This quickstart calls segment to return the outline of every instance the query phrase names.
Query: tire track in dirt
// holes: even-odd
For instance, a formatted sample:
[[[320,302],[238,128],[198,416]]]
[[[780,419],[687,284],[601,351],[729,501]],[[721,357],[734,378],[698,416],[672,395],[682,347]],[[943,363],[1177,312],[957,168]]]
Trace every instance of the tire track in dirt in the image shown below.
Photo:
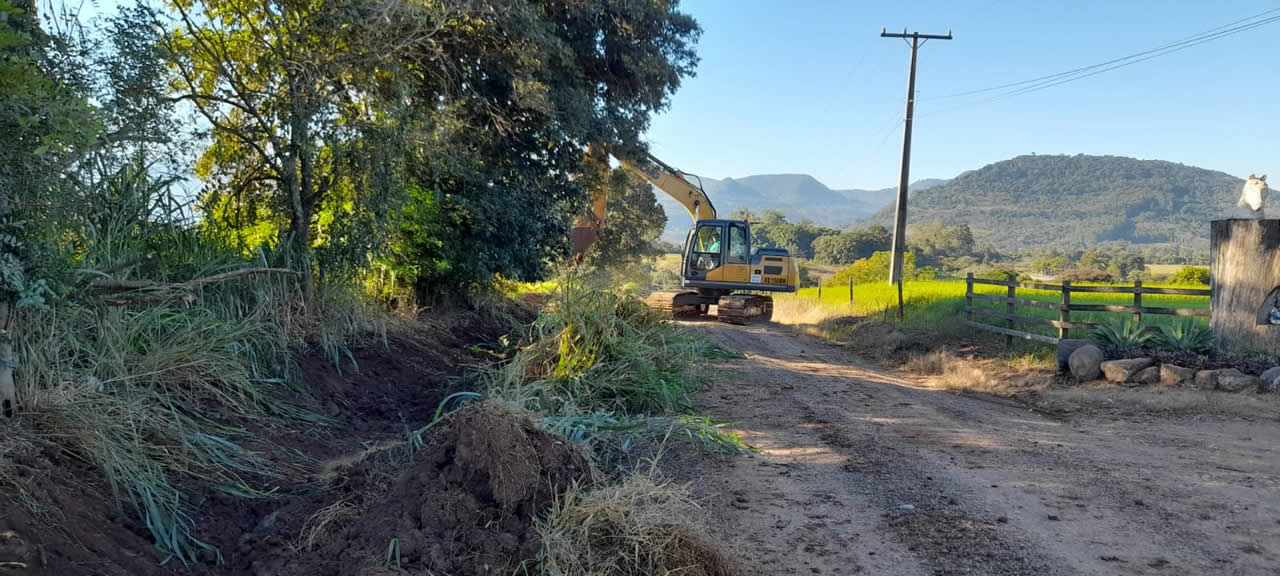
[[[749,354],[747,360],[726,362],[713,390],[698,398],[714,416],[737,423],[734,428],[763,451],[750,459],[681,462],[707,500],[718,534],[762,573],[1023,574],[1275,574],[1280,567],[1276,545],[1280,532],[1280,463],[1272,447],[1280,443],[1278,423],[1189,419],[1136,422],[1103,418],[1052,419],[1018,407],[935,390],[892,373],[865,368],[845,350],[776,327],[736,327],[707,323],[690,324],[728,348]]]

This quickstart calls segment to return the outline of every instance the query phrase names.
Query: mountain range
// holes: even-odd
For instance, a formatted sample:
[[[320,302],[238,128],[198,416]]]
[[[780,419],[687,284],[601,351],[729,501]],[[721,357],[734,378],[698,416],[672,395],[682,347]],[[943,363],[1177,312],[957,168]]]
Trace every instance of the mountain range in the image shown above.
[[[832,189],[808,174],[768,174],[724,179],[701,178],[700,183],[722,218],[743,207],[757,214],[766,210],[779,210],[792,222],[808,220],[816,224],[833,228],[844,228],[871,217],[884,206],[893,203],[897,187],[874,190],[852,189]],[[669,218],[661,239],[682,244],[692,222],[691,218],[682,206],[665,194],[656,191],[657,199]],[[913,192],[942,184],[947,180],[925,179],[913,183],[908,190]]]
[[[1177,244],[1207,249],[1209,220],[1231,216],[1244,181],[1222,172],[1165,161],[1112,156],[1068,155],[1023,155],[972,170],[948,180],[924,180],[911,184],[908,224],[922,224],[940,220],[948,225],[969,224],[977,244],[1014,252],[1038,248],[1086,248],[1102,243],[1123,241],[1135,244]],[[702,184],[722,216],[740,207],[758,213],[768,209],[780,210],[793,222],[808,220],[823,226],[842,228],[862,224],[881,224],[892,228],[894,188],[875,190],[833,190],[812,177],[804,174],[777,174],[718,180],[704,179]],[[681,243],[691,221],[683,208],[659,192],[658,198],[669,217],[663,238]]]

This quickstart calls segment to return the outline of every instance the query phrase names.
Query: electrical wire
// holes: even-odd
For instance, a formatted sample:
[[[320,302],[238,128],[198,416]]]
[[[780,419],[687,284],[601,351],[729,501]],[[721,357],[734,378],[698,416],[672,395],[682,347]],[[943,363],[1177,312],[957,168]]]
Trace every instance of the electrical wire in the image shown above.
[[[1280,7],[1269,10],[1216,27],[1166,45],[1111,60],[1058,73],[1001,85],[920,99],[922,101],[949,99],[1032,85],[1048,87],[1143,61],[1232,35],[1277,21],[1280,17],[1267,18],[1261,21],[1250,22],[1280,11]],[[1013,91],[1011,95],[1023,92]]]

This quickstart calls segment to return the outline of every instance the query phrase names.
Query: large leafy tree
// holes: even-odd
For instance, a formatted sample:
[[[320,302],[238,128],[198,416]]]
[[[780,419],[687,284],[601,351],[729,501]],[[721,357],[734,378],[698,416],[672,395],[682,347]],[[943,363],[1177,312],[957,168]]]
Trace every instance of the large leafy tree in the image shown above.
[[[663,109],[683,78],[692,74],[696,59],[692,46],[700,31],[693,19],[678,11],[676,1],[622,2],[611,0],[481,2],[484,8],[470,11],[443,28],[437,39],[444,69],[439,73],[422,73],[412,96],[418,144],[407,157],[408,174],[421,194],[405,217],[423,216],[427,220],[402,222],[402,229],[411,230],[411,245],[438,247],[422,254],[410,248],[400,251],[396,264],[417,273],[420,296],[454,291],[486,283],[495,273],[526,280],[542,275],[547,261],[565,255],[569,223],[587,203],[594,170],[584,166],[584,150],[590,144],[604,144],[624,152],[639,147],[652,114]]]
[[[450,16],[446,7],[403,0],[176,0],[171,4],[174,23],[166,48],[172,55],[173,87],[177,98],[191,103],[209,126],[211,144],[197,164],[197,174],[208,184],[204,205],[215,219],[234,220],[238,229],[279,213],[288,226],[282,230],[296,267],[303,273],[303,287],[308,300],[312,292],[312,248],[317,238],[315,217],[335,193],[344,196],[332,209],[352,211],[366,198],[389,192],[395,184],[385,147],[398,143],[398,109],[403,101],[405,80],[414,58],[432,59],[440,55],[433,39]]]

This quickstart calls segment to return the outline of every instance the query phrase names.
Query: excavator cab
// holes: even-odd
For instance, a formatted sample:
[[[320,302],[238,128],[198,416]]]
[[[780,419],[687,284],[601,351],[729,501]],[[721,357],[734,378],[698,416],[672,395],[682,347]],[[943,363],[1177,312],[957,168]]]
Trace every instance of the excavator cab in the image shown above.
[[[703,220],[696,222],[686,242],[682,285],[691,288],[794,292],[798,283],[798,265],[788,252],[782,249],[762,248],[752,253],[750,223],[745,221],[731,220]]]

